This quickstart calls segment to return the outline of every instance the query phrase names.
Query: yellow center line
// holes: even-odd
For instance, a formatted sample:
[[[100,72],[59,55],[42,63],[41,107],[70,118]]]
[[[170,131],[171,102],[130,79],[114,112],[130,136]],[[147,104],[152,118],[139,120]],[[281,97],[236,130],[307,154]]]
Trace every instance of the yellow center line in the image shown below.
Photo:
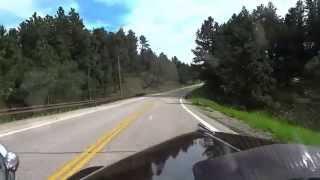
[[[50,176],[49,175],[48,180],[58,180],[56,179],[62,180],[66,179],[83,168],[90,160],[94,158],[96,154],[102,151],[104,147],[108,144],[119,134],[124,130],[150,108],[151,108],[151,103],[146,103],[140,110],[136,112],[131,114],[125,118],[114,128],[110,131],[101,136],[96,142],[90,146],[83,152],[71,160],[69,161],[56,171]]]

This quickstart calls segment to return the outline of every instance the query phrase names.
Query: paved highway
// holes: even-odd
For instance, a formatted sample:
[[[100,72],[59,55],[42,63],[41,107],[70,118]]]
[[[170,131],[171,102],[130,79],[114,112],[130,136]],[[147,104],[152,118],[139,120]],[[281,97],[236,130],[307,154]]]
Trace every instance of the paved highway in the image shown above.
[[[78,110],[61,114],[37,118],[0,125],[0,143],[4,144],[9,150],[17,153],[20,158],[20,166],[17,173],[17,179],[20,180],[30,179],[34,180],[47,179],[63,179],[75,172],[87,167],[99,165],[109,165],[121,159],[152,146],[158,144],[176,136],[196,130],[199,122],[205,123],[212,129],[217,131],[232,132],[231,130],[199,113],[196,108],[188,104],[183,97],[195,87],[189,87],[155,95],[130,99],[116,102],[97,107]]]

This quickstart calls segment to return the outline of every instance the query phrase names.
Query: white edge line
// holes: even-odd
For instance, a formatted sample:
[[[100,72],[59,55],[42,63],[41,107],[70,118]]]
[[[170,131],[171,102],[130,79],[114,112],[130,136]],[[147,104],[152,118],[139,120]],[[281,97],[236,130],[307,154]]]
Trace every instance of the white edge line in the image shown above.
[[[142,98],[132,99],[128,101],[122,102],[121,102],[117,104],[112,104],[105,106],[107,107],[100,106],[99,108],[99,106],[94,109],[89,110],[85,112],[75,114],[59,118],[56,120],[48,122],[41,123],[24,128],[20,129],[14,130],[0,134],[0,138],[7,136],[12,135],[26,131],[46,126],[60,122],[61,122],[79,117],[85,115],[93,113],[100,111],[111,109],[117,107],[130,103],[145,99],[145,97],[140,97]]]
[[[196,119],[207,128],[213,132],[220,132],[219,130],[215,128],[211,125],[202,119],[197,115],[190,110],[190,109],[185,106],[183,102],[183,98],[180,98],[180,103],[183,109],[185,110]],[[213,136],[211,137],[227,145],[237,151],[241,151],[240,149],[221,139],[217,137]]]
[[[185,106],[183,102],[183,98],[180,98],[180,104],[185,111],[186,111],[196,119],[202,124],[210,130],[214,132],[219,132],[219,130],[215,128],[211,125],[205,121],[197,115],[190,110],[190,109]]]

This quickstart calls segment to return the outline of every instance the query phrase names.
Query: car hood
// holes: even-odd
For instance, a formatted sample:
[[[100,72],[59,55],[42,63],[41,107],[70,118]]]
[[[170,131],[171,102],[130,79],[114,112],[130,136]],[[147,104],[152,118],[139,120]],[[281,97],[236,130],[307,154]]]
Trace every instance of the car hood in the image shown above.
[[[214,136],[197,132],[193,132],[175,138],[156,146],[139,153],[120,161],[117,163],[105,168],[93,167],[82,171],[70,178],[71,179],[79,179],[83,177],[90,180],[93,179],[141,180],[167,180],[172,179],[191,180],[196,179],[194,172],[195,167],[198,163],[236,153],[240,150],[245,150],[266,145],[272,144],[272,142],[265,140],[244,136],[221,133],[214,133]],[[197,177],[200,171],[197,171]],[[96,171],[93,174],[92,171]]]

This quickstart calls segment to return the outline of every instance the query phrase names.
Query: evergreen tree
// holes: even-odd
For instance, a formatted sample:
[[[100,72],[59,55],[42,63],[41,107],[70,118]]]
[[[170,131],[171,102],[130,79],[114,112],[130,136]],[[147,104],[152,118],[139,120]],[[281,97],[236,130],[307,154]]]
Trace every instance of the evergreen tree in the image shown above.
[[[111,93],[117,93],[119,90],[118,59],[121,66],[121,79],[123,83],[131,84],[135,82],[128,82],[133,77],[140,79],[145,83],[142,86],[146,88],[153,87],[157,87],[169,81],[178,81],[176,64],[172,62],[163,54],[158,57],[151,49],[145,36],[136,37],[135,33],[131,29],[127,32],[120,28],[117,32],[108,32],[102,28],[93,29],[92,32],[86,29],[82,19],[75,9],[71,9],[68,13],[60,6],[55,15],[42,17],[35,13],[28,19],[21,23],[17,29],[13,29],[7,30],[4,26],[0,26],[0,106],[22,106],[53,103],[110,96]],[[138,40],[141,47],[138,54]]]

